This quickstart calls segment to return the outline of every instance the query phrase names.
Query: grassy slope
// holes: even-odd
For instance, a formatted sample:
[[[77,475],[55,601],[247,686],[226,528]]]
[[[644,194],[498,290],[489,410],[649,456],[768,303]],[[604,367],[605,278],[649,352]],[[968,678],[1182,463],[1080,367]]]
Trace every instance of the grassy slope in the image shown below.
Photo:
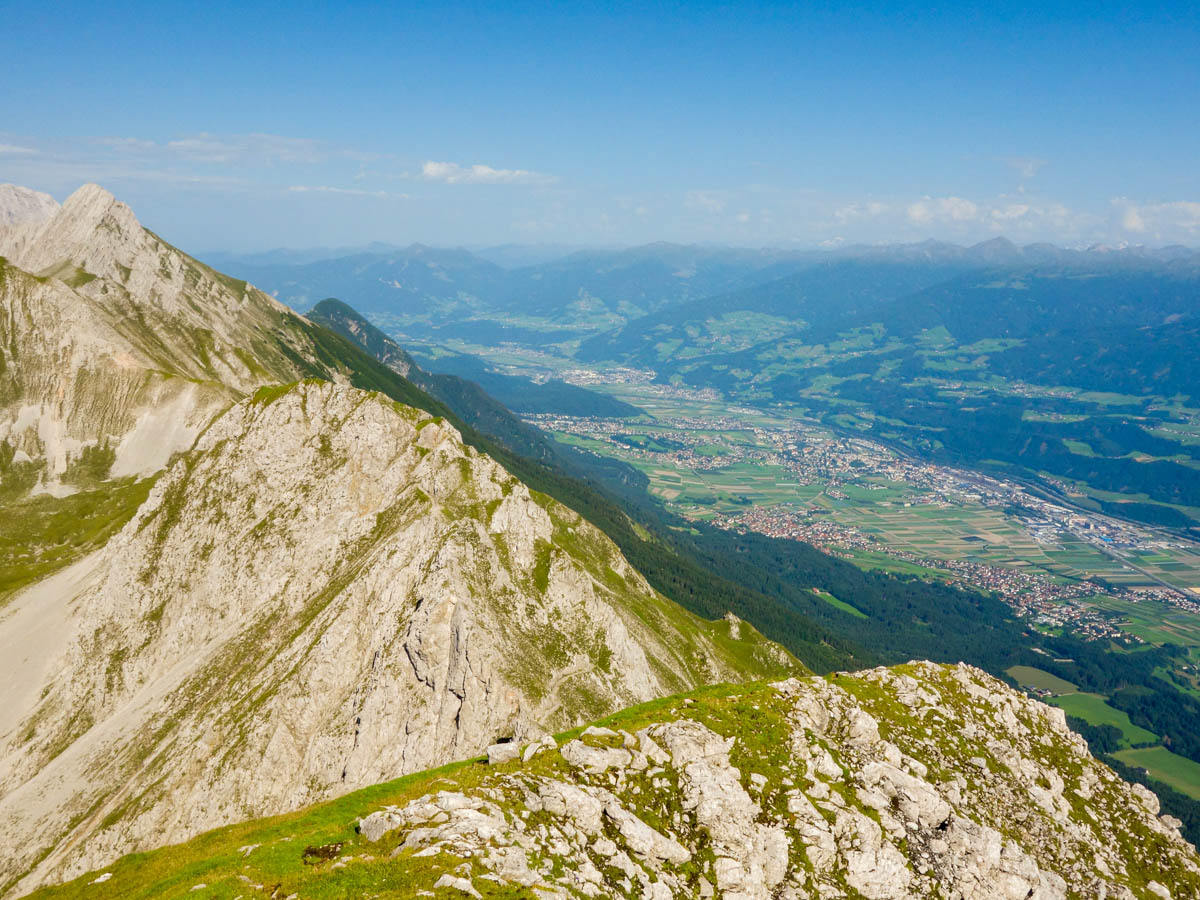
[[[1016,665],[1007,669],[1007,674],[1023,686],[1029,686],[1046,690],[1056,693],[1071,693],[1079,690],[1075,684],[1036,667],[1021,665]]]
[[[127,478],[102,484],[93,489],[61,498],[44,495],[12,501],[0,507],[0,608],[21,588],[48,576],[101,546],[130,519],[147,496],[155,479]]]
[[[112,873],[112,878],[100,884],[90,884],[100,873],[91,873],[64,885],[39,890],[30,897],[58,900],[80,897],[96,900],[153,900],[190,896],[214,900],[287,896],[293,893],[314,900],[368,896],[379,898],[411,898],[417,890],[430,889],[439,871],[436,859],[403,856],[395,860],[386,858],[391,846],[371,845],[356,833],[357,820],[387,805],[402,805],[425,794],[446,789],[469,791],[493,770],[479,757],[381,784],[287,815],[248,822],[208,832],[190,841],[146,853],[128,855],[102,871]],[[632,731],[669,718],[680,702],[681,695],[636,706],[602,720],[598,724]],[[704,703],[739,694],[748,710],[753,699],[773,694],[765,685],[714,686],[686,695]],[[361,861],[338,871],[305,862],[305,849],[343,843],[341,854],[359,856]],[[479,878],[476,887],[488,897],[531,897],[536,895],[499,887]],[[552,769],[563,765],[556,755],[536,757],[526,769]],[[580,728],[556,736],[562,741],[578,735]],[[252,891],[241,875],[267,890]],[[203,893],[191,891],[200,883],[208,887]]]
[[[91,873],[65,885],[42,889],[31,896],[45,900],[84,898],[99,900],[194,897],[225,900],[296,896],[324,900],[359,898],[408,898],[430,889],[440,875],[460,863],[457,858],[416,856],[412,849],[397,851],[405,830],[385,834],[377,843],[369,843],[356,832],[357,820],[387,805],[398,805],[439,790],[471,792],[485,780],[512,771],[572,779],[571,770],[558,753],[542,753],[528,763],[512,762],[497,770],[477,758],[373,787],[285,816],[249,822],[209,832],[183,844],[126,857],[100,871],[111,874],[104,882],[93,884],[99,873]],[[747,780],[753,771],[776,783],[791,770],[789,702],[764,683],[717,686],[668,698],[634,707],[602,720],[599,724],[634,732],[653,723],[688,717],[723,735],[735,737],[730,759]],[[929,733],[923,717],[897,701],[891,688],[855,675],[830,676],[879,722],[881,736],[908,752],[922,753],[915,744]],[[1161,839],[1127,821],[1116,836],[1135,885],[1160,876]],[[929,759],[931,782],[968,770],[967,757],[992,755],[985,735],[970,740],[956,733],[940,744],[945,759]],[[990,707],[974,699],[944,671],[934,678],[949,714],[965,721],[985,722]],[[1056,738],[1035,744],[1035,762],[1064,774],[1078,773],[1083,763]],[[972,813],[1020,841],[1020,824],[1007,823],[1005,810],[991,807]],[[538,897],[536,892],[497,885],[478,877],[473,884],[485,897]],[[660,809],[656,799],[638,805],[638,812],[653,827],[669,820],[675,799]],[[1120,814],[1119,798],[1097,796],[1094,800]],[[1091,829],[1095,820],[1073,809],[1071,818]],[[900,666],[899,672],[925,677],[916,667]],[[849,784],[843,799],[857,806]],[[579,733],[577,729],[559,736],[560,742]],[[1034,733],[1046,734],[1043,725],[1033,723]],[[437,896],[457,896],[450,890]]]
[[[1092,725],[1111,725],[1120,729],[1126,742],[1130,745],[1156,743],[1160,740],[1159,736],[1132,723],[1127,713],[1109,706],[1104,696],[1090,693],[1072,693],[1053,698],[1052,704],[1061,708],[1069,715],[1082,719]]]
[[[1195,799],[1200,800],[1200,765],[1189,759],[1180,756],[1161,746],[1121,750],[1114,754],[1116,758],[1130,766],[1145,768],[1154,778]]]

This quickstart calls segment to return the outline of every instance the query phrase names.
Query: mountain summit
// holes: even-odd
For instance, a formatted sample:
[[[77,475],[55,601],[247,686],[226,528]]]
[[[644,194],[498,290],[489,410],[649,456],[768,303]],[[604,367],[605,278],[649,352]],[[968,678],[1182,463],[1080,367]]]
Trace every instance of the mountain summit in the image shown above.
[[[36,225],[53,216],[59,207],[58,203],[48,194],[9,183],[0,184],[0,228],[18,225]]]
[[[412,384],[246,283],[220,275],[143,229],[129,208],[95,185],[77,190],[51,218],[0,230],[4,409],[0,411],[5,486],[64,495],[78,489],[81,465],[101,488],[110,476],[156,479],[146,502],[103,548],[13,597],[0,624],[4,692],[0,731],[0,882],[18,890],[218,825],[284,810],[479,752],[492,742],[568,727],[628,705],[700,685],[804,670],[789,654],[737,621],[703,622],[656,593],[603,534],[567,508],[528,489],[441,418],[346,384],[367,375],[414,402],[441,407]]]

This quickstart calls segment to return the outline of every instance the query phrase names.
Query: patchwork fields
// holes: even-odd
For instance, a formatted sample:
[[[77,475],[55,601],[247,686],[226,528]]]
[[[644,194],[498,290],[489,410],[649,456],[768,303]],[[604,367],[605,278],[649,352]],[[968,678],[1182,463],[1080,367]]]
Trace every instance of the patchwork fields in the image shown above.
[[[1093,726],[1113,726],[1121,732],[1120,748],[1112,755],[1128,765],[1146,769],[1151,776],[1192,797],[1200,800],[1200,765],[1169,751],[1156,734],[1131,722],[1128,714],[1109,705],[1105,696],[1078,691],[1076,685],[1049,672],[1030,666],[1012,666],[1007,672],[1020,686],[1038,691],[1044,701],[1063,709],[1068,715],[1081,719]]]

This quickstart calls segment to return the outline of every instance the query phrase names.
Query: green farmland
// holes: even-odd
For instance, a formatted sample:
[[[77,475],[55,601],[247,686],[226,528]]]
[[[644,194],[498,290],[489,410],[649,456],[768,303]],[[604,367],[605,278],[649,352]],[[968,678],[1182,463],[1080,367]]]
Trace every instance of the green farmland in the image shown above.
[[[1115,754],[1116,758],[1130,766],[1145,768],[1152,777],[1183,793],[1196,799],[1200,799],[1200,764],[1180,756],[1161,746],[1146,748],[1121,750]]]
[[[1130,746],[1158,743],[1159,739],[1157,735],[1132,723],[1127,714],[1108,705],[1106,698],[1101,695],[1088,693],[1072,693],[1053,698],[1050,702],[1064,710],[1068,715],[1076,717],[1096,726],[1111,725],[1121,730],[1124,743]]]

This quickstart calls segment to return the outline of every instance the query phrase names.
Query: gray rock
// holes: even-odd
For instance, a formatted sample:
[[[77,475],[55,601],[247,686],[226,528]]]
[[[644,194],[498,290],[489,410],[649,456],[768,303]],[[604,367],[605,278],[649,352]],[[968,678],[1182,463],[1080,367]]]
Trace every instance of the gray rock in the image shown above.
[[[595,747],[578,740],[572,740],[563,746],[560,751],[563,757],[572,765],[593,774],[602,773],[612,768],[623,769],[631,764],[633,757],[629,750],[622,748]]]
[[[486,752],[487,758],[489,765],[498,765],[515,760],[520,757],[521,753],[520,746],[514,742],[507,742],[488,745]]]
[[[676,841],[663,835],[644,823],[635,815],[623,807],[614,799],[604,805],[604,815],[615,824],[629,848],[638,855],[676,864],[683,864],[691,859],[691,853]]]

